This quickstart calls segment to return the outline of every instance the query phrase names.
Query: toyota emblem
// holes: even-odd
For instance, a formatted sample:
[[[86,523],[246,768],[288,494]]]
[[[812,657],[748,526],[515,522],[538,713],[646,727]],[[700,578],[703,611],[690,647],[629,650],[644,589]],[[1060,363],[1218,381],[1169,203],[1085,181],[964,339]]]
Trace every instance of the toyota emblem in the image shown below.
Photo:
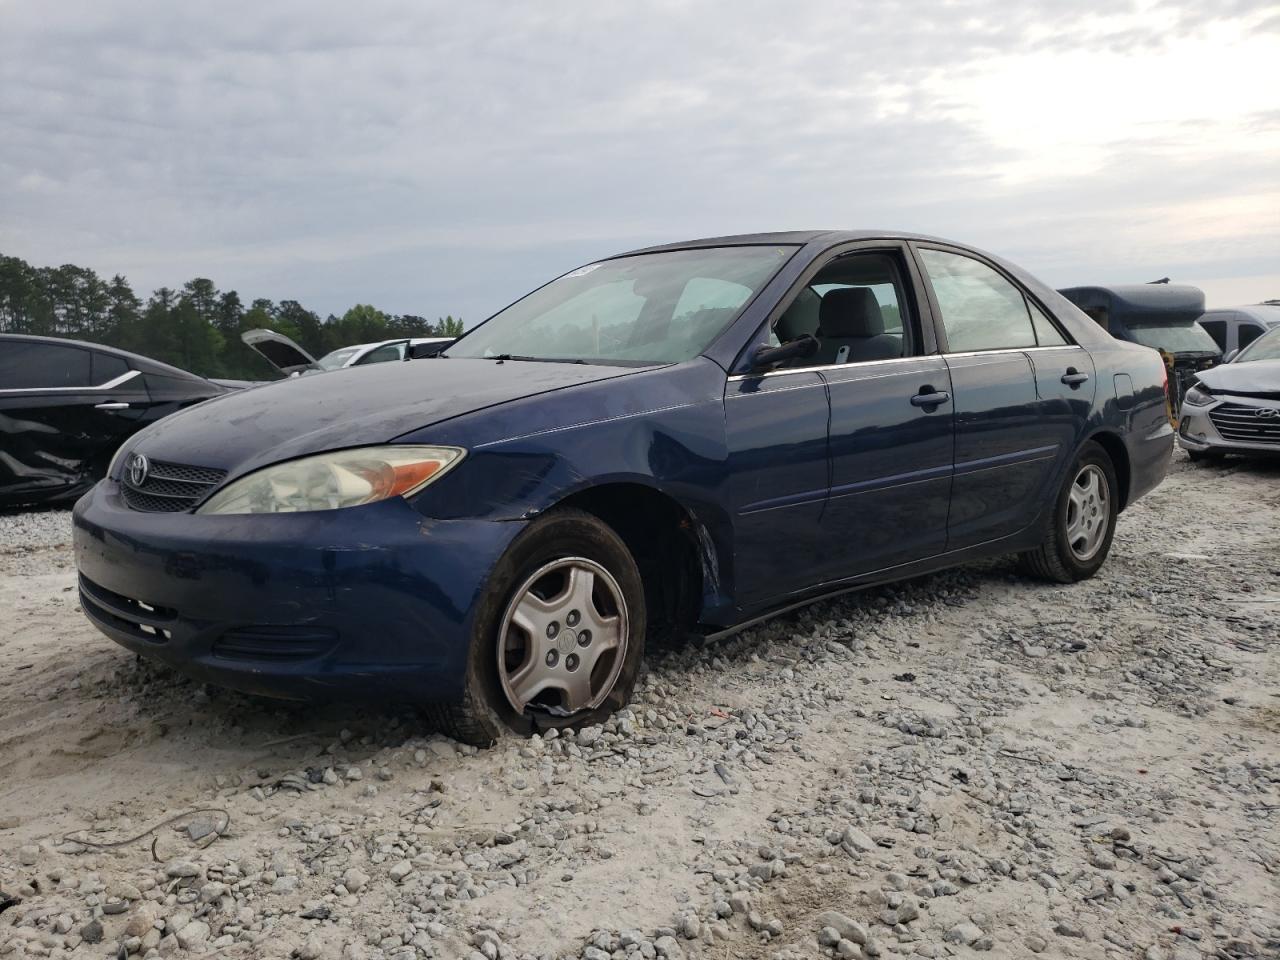
[[[1256,417],[1263,419],[1273,419],[1280,418],[1280,409],[1274,408],[1260,408],[1255,410]]]
[[[141,454],[133,454],[128,461],[127,474],[130,485],[138,489],[143,485],[148,477],[150,466],[148,458]]]

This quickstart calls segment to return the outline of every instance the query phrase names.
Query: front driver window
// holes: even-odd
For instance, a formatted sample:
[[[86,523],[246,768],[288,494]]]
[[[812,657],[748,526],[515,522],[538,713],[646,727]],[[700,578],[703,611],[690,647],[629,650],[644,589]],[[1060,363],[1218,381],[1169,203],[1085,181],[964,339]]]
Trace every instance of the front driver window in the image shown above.
[[[910,327],[907,321],[903,283],[894,256],[878,253],[840,256],[819,271],[808,285],[799,293],[774,325],[773,332],[778,342],[783,343],[811,334],[820,342],[815,356],[791,362],[792,367],[832,365],[898,358],[911,354]]]

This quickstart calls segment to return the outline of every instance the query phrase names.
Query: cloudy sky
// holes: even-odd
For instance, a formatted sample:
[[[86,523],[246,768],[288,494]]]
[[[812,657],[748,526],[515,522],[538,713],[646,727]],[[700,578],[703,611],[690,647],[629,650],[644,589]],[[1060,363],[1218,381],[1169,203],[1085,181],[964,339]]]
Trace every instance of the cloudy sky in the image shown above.
[[[162,0],[0,0],[0,251],[41,265],[72,262],[126,275],[143,291],[202,275],[250,297],[292,298],[324,313],[369,301],[389,311],[479,319],[550,275],[611,252],[665,240],[771,229],[878,227],[923,231],[977,244],[1018,261],[1054,285],[1172,278],[1201,285],[1213,306],[1280,296],[1280,4],[1232,0],[1163,3],[838,0],[693,2],[363,0],[360,4],[288,0],[191,4]]]

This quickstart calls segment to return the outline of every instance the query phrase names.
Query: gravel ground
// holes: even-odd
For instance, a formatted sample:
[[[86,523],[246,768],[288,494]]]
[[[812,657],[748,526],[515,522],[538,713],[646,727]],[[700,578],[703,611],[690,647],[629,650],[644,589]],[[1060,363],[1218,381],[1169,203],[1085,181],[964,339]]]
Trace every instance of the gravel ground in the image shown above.
[[[1123,515],[1110,562],[1093,582],[1065,588],[1020,580],[1009,561],[984,563],[812,607],[724,642],[656,653],[629,709],[601,728],[476,751],[422,730],[415,717],[268,703],[200,686],[133,658],[93,631],[78,613],[64,511],[0,517],[0,895],[0,956],[365,958],[773,958],[923,956],[1170,958],[1280,956],[1280,464],[1193,468],[1180,455],[1166,484]]]

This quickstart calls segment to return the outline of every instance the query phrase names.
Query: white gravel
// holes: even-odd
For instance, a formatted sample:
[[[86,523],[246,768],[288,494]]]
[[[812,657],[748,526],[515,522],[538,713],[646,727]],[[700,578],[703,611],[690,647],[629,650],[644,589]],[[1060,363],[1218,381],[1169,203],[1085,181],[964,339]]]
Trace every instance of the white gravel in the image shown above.
[[[422,731],[414,717],[263,702],[196,685],[131,657],[94,632],[77,613],[65,512],[0,520],[0,716],[0,901],[0,956],[180,956],[336,958],[773,958],[921,956],[1172,958],[1277,956],[1280,930],[1280,466],[1238,464],[1198,469],[1179,457],[1169,481],[1123,516],[1111,560],[1096,580],[1069,588],[1023,581],[1006,561],[986,563],[817,606],[720,644],[656,653],[629,709],[602,728],[475,751]],[[103,851],[63,839],[124,840],[191,808],[203,808],[133,843]]]

